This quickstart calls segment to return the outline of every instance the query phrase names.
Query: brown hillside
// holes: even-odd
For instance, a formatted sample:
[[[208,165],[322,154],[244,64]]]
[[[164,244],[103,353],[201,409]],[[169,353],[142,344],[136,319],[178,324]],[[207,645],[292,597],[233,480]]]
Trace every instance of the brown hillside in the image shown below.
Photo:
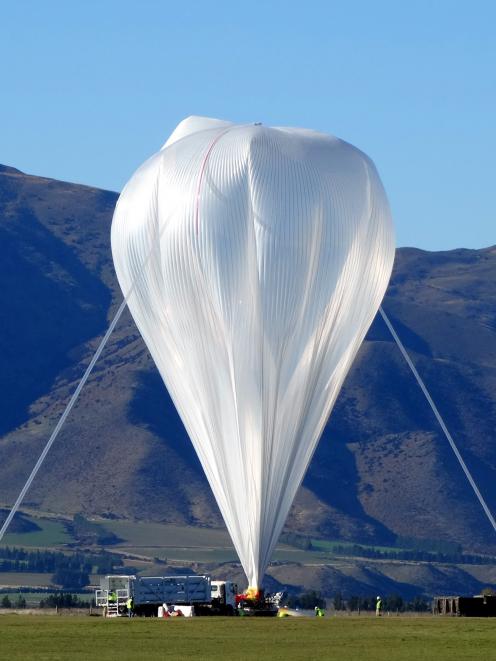
[[[0,417],[0,504],[12,504],[120,301],[110,256],[109,231],[116,193],[30,176],[6,167],[0,168],[0,234],[4,253],[0,268],[0,350],[2,355]],[[376,319],[345,385],[288,520],[288,528],[306,533],[357,540],[391,541],[397,534],[458,541],[467,549],[496,550],[496,539],[421,393],[382,322]],[[99,514],[202,525],[221,524],[220,516],[198,461],[167,394],[130,317],[126,313],[27,498],[27,504],[50,512]],[[398,249],[394,275],[383,304],[429,387],[483,493],[494,511],[496,507],[494,483],[496,457],[496,248],[431,253],[414,249]]]

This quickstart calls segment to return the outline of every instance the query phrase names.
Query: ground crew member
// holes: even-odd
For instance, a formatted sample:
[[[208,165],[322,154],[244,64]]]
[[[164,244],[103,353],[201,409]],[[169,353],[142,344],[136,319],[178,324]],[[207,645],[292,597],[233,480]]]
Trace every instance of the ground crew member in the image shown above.
[[[116,593],[112,591],[108,591],[107,594],[107,605],[104,606],[104,617],[107,617],[109,613],[109,606],[114,604],[117,602],[117,598]]]
[[[325,613],[324,609],[321,608],[317,606],[315,606],[315,616],[320,617],[324,617]]]
[[[376,616],[378,617],[382,615],[382,601],[380,596],[377,596],[376,605]]]
[[[128,617],[133,617],[133,606],[134,608],[133,598],[131,597],[129,597],[126,602],[127,613]]]

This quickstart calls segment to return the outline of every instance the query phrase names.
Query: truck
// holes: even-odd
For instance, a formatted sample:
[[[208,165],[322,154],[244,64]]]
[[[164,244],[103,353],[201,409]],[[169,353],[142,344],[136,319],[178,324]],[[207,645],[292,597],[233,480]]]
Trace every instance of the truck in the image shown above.
[[[95,594],[96,605],[102,608],[105,617],[118,617],[128,615],[128,600],[133,599],[133,614],[140,616],[157,616],[160,609],[172,609],[172,613],[180,613],[184,615],[237,615],[236,603],[237,585],[229,581],[213,581],[207,575],[161,576],[155,577],[127,575],[109,576],[101,577],[100,585]]]

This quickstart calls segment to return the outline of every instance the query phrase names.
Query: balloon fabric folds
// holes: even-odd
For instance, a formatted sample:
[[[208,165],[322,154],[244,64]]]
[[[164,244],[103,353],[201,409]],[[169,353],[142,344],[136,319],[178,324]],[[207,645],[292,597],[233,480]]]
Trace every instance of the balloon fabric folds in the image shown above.
[[[358,149],[332,136],[304,129],[243,125],[192,116],[180,123],[163,148],[139,168],[121,193],[112,224],[112,252],[118,279],[133,317],[160,372],[199,457],[251,587],[259,587],[296,494],[347,373],[385,293],[394,260],[394,236],[386,195],[372,161]]]

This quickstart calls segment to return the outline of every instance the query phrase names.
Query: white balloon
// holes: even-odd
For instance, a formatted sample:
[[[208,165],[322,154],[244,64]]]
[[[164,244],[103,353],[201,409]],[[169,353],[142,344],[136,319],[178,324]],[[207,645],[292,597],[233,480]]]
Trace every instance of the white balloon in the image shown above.
[[[386,195],[372,161],[356,148],[332,136],[304,129],[242,125],[191,116],[179,125],[164,146],[135,173],[120,196],[112,224],[112,252],[118,279],[135,321],[151,353],[198,454],[251,587],[259,587],[293,501],[345,377],[385,293],[394,260],[394,236]]]

